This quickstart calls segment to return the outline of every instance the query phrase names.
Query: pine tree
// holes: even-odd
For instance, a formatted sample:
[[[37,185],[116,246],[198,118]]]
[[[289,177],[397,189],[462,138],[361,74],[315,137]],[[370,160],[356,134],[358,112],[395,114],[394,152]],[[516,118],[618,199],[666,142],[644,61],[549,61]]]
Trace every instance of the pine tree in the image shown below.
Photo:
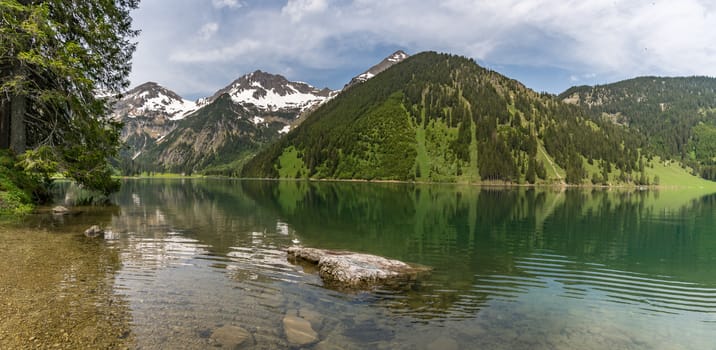
[[[546,169],[543,162],[542,161],[538,161],[537,163],[536,161],[536,173],[537,177],[543,180],[546,180],[547,178]]]
[[[0,0],[0,68],[0,99],[3,113],[0,117],[0,145],[7,146],[23,159],[23,164],[27,170],[46,174],[60,172],[87,187],[109,193],[117,188],[118,182],[111,180],[107,158],[116,154],[119,146],[119,125],[106,118],[109,107],[109,100],[97,97],[97,93],[115,93],[127,87],[131,56],[136,46],[130,40],[138,33],[131,28],[130,11],[138,6],[138,0],[108,0],[86,1],[60,0],[33,1],[29,0]]]
[[[526,173],[526,181],[531,184],[534,184],[536,181],[536,177],[537,173],[536,169],[537,165],[536,164],[536,160],[534,157],[530,157],[528,163],[528,165]]]

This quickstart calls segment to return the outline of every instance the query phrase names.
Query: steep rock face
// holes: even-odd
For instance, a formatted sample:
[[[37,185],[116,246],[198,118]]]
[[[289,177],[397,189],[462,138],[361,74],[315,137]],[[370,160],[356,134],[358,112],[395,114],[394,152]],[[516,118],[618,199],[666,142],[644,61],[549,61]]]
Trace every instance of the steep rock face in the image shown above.
[[[395,64],[400,62],[404,60],[410,56],[402,50],[398,50],[378,63],[359,75],[353,78],[344,88],[344,90],[356,84],[364,82],[389,68]]]
[[[146,170],[157,171],[165,171],[181,173],[189,173],[215,165],[227,164],[247,156],[261,145],[275,138],[290,116],[276,117],[259,117],[256,110],[247,109],[232,102],[228,95],[224,95],[202,108],[189,118],[181,121],[177,127],[146,153],[139,157],[139,161],[145,164]]]
[[[129,91],[116,101],[113,112],[110,116],[113,120],[124,123],[120,137],[127,147],[121,151],[120,158],[125,164],[153,146],[157,140],[166,135],[176,127],[176,122],[180,120],[197,109],[196,103],[184,99],[172,91],[165,88],[154,82],[147,82]]]

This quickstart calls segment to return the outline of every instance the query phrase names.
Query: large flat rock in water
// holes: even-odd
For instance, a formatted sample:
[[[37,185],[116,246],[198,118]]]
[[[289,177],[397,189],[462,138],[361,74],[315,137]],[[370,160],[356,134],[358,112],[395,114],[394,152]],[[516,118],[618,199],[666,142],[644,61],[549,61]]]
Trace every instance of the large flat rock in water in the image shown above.
[[[298,258],[317,265],[320,277],[328,283],[350,288],[363,288],[383,283],[408,279],[415,279],[421,274],[430,271],[429,267],[411,264],[374,255],[349,252],[300,247],[291,247],[286,250],[290,258]]]

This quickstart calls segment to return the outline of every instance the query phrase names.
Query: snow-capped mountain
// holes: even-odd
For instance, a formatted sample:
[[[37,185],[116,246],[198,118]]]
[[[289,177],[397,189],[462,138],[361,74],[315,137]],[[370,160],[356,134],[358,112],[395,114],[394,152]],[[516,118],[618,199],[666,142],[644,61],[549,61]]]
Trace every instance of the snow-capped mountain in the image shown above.
[[[268,144],[289,131],[299,121],[298,117],[337,94],[329,89],[318,89],[306,83],[289,81],[285,77],[260,71],[256,71],[239,78],[209,97],[198,100],[194,107],[189,107],[173,115],[182,117],[170,117],[168,121],[177,124],[169,132],[156,139],[156,143],[145,152],[132,154],[142,170],[154,171],[191,172],[198,170],[210,172],[213,168],[231,163],[236,164],[250,155],[262,146]],[[152,110],[155,105],[145,102],[136,106],[137,114],[146,114],[146,110]],[[173,99],[172,103],[160,104],[162,111],[174,110],[168,106],[180,106],[179,99]],[[126,95],[144,96],[143,92],[135,93],[130,92]],[[159,99],[155,97],[152,101],[170,101],[166,98]],[[233,170],[224,166],[222,174]]]
[[[115,119],[128,118],[133,118],[145,116],[162,117],[171,120],[179,120],[197,109],[197,103],[186,100],[174,92],[165,88],[158,84],[153,82],[147,82],[127,92],[116,104],[112,115]]]
[[[126,147],[120,151],[120,160],[127,163],[136,158],[148,149],[154,146],[156,142],[176,128],[177,122],[193,112],[198,108],[196,103],[184,99],[174,92],[154,82],[147,82],[136,87],[125,93],[115,102],[113,110],[110,116],[113,120],[124,123],[120,136]]]
[[[263,112],[295,112],[297,115],[325,101],[335,93],[331,90],[326,88],[321,90],[302,82],[292,82],[280,75],[275,75],[258,70],[252,73],[245,75],[234,81],[226,87],[216,92],[213,96],[199,101],[199,105],[205,105],[212,102],[222,95],[228,94],[233,102],[249,108],[254,107]]]
[[[384,71],[393,65],[402,61],[410,56],[402,50],[398,50],[364,72],[353,78],[344,88],[344,90],[349,87],[356,84],[364,82],[378,74]]]

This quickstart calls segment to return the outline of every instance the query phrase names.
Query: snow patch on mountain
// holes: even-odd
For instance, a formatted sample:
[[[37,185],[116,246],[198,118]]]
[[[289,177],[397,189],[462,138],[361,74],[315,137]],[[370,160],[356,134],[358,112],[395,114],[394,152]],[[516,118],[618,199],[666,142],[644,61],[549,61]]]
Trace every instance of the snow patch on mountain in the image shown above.
[[[159,95],[154,97],[147,99],[142,107],[136,110],[140,113],[148,111],[160,111],[165,113],[171,115],[170,120],[178,120],[182,119],[189,114],[194,111],[197,107],[195,102],[182,99],[176,99],[166,95]]]
[[[222,95],[227,94],[234,103],[248,107],[253,107],[265,112],[289,112],[298,115],[332,97],[334,91],[327,89],[320,90],[306,83],[288,81],[285,77],[264,72],[258,70],[239,78],[226,87],[216,92],[213,96],[197,100],[197,106],[202,107],[211,103],[216,100]]]
[[[387,61],[396,63],[408,58],[408,55],[404,52],[400,50],[399,50],[387,58]]]
[[[260,109],[270,111],[277,111],[283,109],[298,109],[302,112],[309,107],[321,102],[327,98],[310,93],[302,93],[288,84],[287,88],[293,90],[287,93],[282,94],[273,89],[266,89],[259,84],[254,82],[256,89],[248,89],[240,88],[234,89],[230,92],[231,100],[238,104],[250,104],[255,106]]]
[[[366,73],[360,74],[357,78],[358,80],[365,81],[375,76],[376,75],[370,72],[364,72]]]
[[[113,115],[116,118],[126,117],[133,118],[150,114],[159,114],[171,120],[178,120],[182,119],[197,109],[196,103],[185,99],[156,83],[148,82],[137,87],[126,93],[118,102]]]
[[[258,116],[254,116],[252,120],[252,122],[256,125],[258,125],[266,121],[265,120],[264,118]]]

